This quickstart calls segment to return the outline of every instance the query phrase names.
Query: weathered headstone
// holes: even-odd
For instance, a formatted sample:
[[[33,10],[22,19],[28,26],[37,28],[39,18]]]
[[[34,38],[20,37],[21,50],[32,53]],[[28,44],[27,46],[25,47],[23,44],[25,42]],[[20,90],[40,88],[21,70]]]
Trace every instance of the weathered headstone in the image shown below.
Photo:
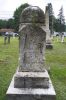
[[[38,7],[30,6],[26,8],[25,8],[22,13],[21,15],[20,22],[19,32],[20,36],[19,45],[19,67],[13,78],[11,83],[8,89],[7,94],[7,99],[10,100],[55,100],[55,96],[56,96],[55,92],[50,79],[47,71],[45,67],[45,61],[44,63],[45,58],[44,60],[45,55],[46,33],[42,28],[42,27],[44,24],[44,15],[43,11]]]
[[[45,70],[44,65],[44,58],[45,54],[44,56],[45,49],[44,51],[45,45],[45,39],[46,33],[41,29],[42,28],[38,26],[34,26],[31,24],[27,25],[25,25],[25,27],[21,30],[20,35],[20,56],[19,67],[19,71],[44,71]]]
[[[64,33],[62,31],[61,36],[61,41],[63,44],[64,40]]]
[[[49,16],[48,7],[46,5],[45,15],[45,19],[46,31],[46,48],[48,49],[52,49],[53,47],[51,40],[49,27]]]

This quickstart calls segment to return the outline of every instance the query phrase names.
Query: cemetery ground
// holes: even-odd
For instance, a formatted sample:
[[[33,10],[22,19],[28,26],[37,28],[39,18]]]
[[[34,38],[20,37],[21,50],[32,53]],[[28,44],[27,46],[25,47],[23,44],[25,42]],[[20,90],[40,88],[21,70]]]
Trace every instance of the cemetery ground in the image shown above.
[[[46,50],[46,55],[45,53],[46,61],[46,66],[50,67],[50,73],[49,73],[53,84],[57,95],[56,94],[57,99],[55,100],[66,100],[66,36],[64,42],[65,43],[61,43],[60,41],[57,42],[56,36],[53,41],[53,49],[51,50]],[[15,72],[18,65],[18,55],[19,57],[18,51],[19,53],[18,47],[19,49],[18,42],[19,41],[17,36],[15,39],[11,38],[11,43],[9,44],[4,45],[4,38],[2,37],[0,37],[0,100],[8,100],[5,98],[6,92],[7,90],[11,80]]]

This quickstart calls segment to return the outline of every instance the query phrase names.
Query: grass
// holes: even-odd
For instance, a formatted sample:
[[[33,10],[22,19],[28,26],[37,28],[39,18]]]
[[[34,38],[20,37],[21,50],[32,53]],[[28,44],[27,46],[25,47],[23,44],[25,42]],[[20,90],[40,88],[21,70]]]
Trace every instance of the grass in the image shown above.
[[[66,100],[66,43],[62,43],[58,42],[56,42],[56,37],[53,42],[53,49],[51,50],[46,50],[46,55],[45,53],[46,59],[46,64],[49,68],[50,65],[50,76],[55,89],[57,95],[56,96],[57,99],[55,100]],[[9,85],[14,73],[15,73],[15,71],[18,65],[18,50],[19,52],[18,47],[19,49],[18,44],[18,38],[13,39],[12,37],[11,39],[11,43],[9,44],[4,45],[4,41],[3,37],[0,37],[0,100],[5,100],[6,91],[7,91]],[[66,38],[65,37],[65,42],[66,42]]]
[[[66,37],[64,41],[65,41],[64,43],[59,42],[61,41],[57,42],[56,41],[56,37],[53,42],[53,50],[46,50],[46,62],[47,66],[50,66],[50,76],[54,85],[55,90],[57,95],[56,98],[58,100],[66,100],[66,43],[65,44],[66,41]]]
[[[0,100],[5,100],[5,97],[6,91],[10,83],[12,77],[17,67],[18,63],[18,39],[16,38],[17,39],[12,39],[11,37],[11,43],[9,44],[4,45],[4,41],[3,37],[0,37]]]

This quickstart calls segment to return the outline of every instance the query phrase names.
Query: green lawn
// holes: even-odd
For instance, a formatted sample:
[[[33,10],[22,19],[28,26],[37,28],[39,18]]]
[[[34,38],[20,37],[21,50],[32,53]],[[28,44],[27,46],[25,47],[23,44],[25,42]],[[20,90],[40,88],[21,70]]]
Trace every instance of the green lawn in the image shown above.
[[[14,39],[11,38],[11,43],[9,44],[4,45],[4,40],[1,36],[0,39],[0,100],[5,100],[5,97],[6,91],[9,85],[15,71],[17,67],[18,63],[18,38]]]
[[[57,96],[56,95],[57,99],[58,100],[66,100],[66,43],[65,44],[66,41],[66,37],[64,41],[65,41],[64,43],[59,42],[61,41],[57,42],[56,41],[56,37],[53,42],[53,50],[46,50],[46,62],[47,66],[50,66],[50,76],[54,86]]]
[[[50,66],[50,73],[49,73],[55,89],[57,96],[56,95],[57,99],[55,100],[66,100],[66,43],[65,43],[56,42],[56,37],[53,42],[53,50],[46,50],[46,55],[45,53],[46,59],[46,64],[49,68]],[[19,49],[18,42],[18,38],[13,39],[12,37],[11,39],[11,43],[9,44],[4,45],[4,41],[3,37],[0,37],[0,100],[5,100],[5,97],[7,89],[13,76],[13,75],[15,72],[18,65],[18,50],[19,52],[18,47]],[[66,38],[65,41],[66,42]]]

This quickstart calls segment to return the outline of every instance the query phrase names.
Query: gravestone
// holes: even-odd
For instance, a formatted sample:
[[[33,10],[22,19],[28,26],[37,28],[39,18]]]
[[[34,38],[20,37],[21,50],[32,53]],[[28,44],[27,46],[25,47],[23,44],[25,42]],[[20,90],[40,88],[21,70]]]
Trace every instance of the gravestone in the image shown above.
[[[48,11],[48,6],[46,6],[45,15],[45,19],[46,31],[46,48],[48,49],[52,49],[53,48],[53,44],[52,44],[50,32],[49,27],[49,11],[48,13],[49,9]]]
[[[20,36],[19,41],[19,66],[11,82],[6,94],[7,94],[7,100],[54,100],[56,99],[56,95],[51,81],[45,66],[45,53],[46,37],[46,33],[42,28],[44,24],[44,16],[45,18],[44,13],[39,7],[34,6],[30,6],[26,8],[25,8],[21,14],[20,20],[19,33]]]
[[[61,41],[63,44],[64,40],[64,33],[62,31],[61,36]]]

